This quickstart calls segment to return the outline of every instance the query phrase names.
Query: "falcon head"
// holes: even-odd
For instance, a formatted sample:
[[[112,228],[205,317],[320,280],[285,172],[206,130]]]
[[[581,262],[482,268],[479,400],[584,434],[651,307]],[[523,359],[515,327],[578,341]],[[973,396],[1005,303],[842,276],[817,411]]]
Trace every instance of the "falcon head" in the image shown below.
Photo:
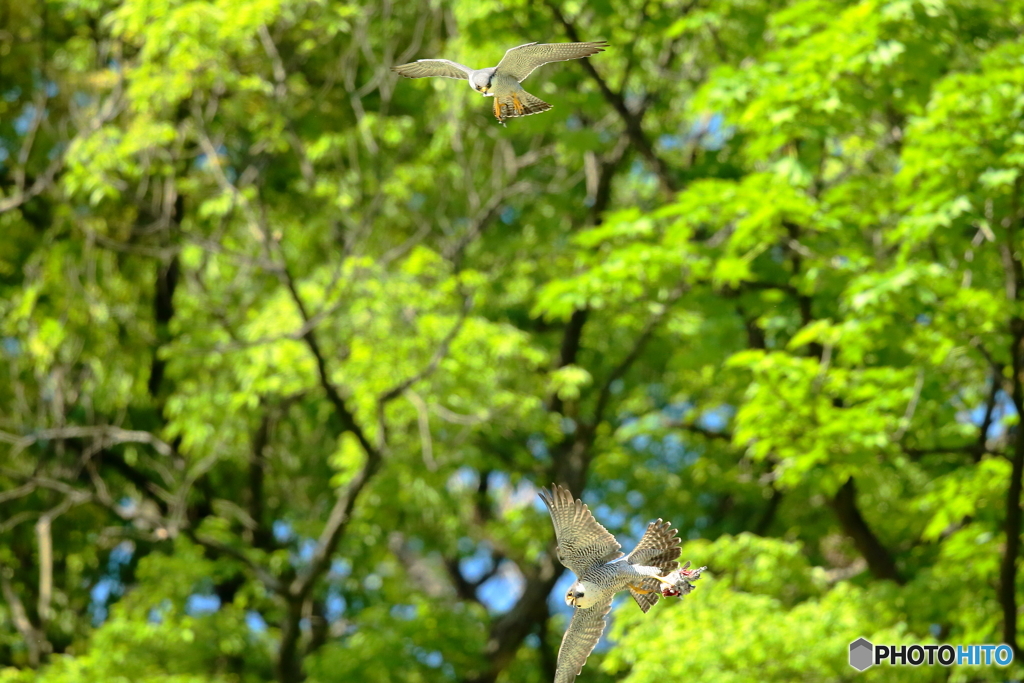
[[[576,581],[568,590],[565,597],[565,601],[567,605],[578,608],[586,608],[592,606],[597,601],[598,593],[595,586],[589,586],[585,583],[581,581]]]
[[[486,94],[490,91],[491,85],[491,80],[495,70],[493,69],[482,69],[472,73],[469,80],[472,87],[479,92]]]

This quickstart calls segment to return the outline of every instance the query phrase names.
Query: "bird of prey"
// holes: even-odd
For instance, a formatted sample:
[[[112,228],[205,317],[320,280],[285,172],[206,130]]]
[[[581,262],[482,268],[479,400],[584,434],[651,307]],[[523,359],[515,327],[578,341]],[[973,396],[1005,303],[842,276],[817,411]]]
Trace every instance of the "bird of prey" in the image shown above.
[[[509,49],[497,66],[480,69],[474,69],[446,59],[427,59],[392,67],[393,71],[410,78],[439,77],[468,80],[471,87],[485,96],[494,97],[493,112],[499,123],[503,124],[506,119],[539,113],[552,109],[551,105],[525,91],[520,84],[538,67],[549,62],[572,60],[590,56],[602,51],[607,45],[606,41],[593,42],[540,44],[533,42]]]
[[[660,593],[670,597],[690,592],[688,580],[699,578],[700,570],[692,571],[678,570],[676,560],[680,554],[680,541],[670,523],[660,520],[650,523],[642,539],[629,555],[624,557],[619,543],[593,516],[588,507],[566,489],[555,484],[551,491],[541,490],[540,495],[550,512],[556,535],[558,557],[562,564],[575,573],[577,579],[568,590],[565,600],[575,611],[561,644],[557,659],[555,683],[571,683],[579,673],[603,633],[614,595],[627,588],[642,612],[647,612],[657,601]]]

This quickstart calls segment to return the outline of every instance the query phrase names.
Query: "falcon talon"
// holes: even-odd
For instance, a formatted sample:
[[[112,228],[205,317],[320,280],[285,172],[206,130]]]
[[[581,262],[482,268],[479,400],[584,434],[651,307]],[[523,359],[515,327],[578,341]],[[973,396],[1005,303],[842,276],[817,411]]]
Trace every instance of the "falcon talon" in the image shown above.
[[[471,87],[482,95],[495,97],[494,115],[503,126],[505,119],[545,112],[551,109],[551,105],[525,91],[521,84],[537,67],[550,62],[573,60],[591,56],[604,50],[608,46],[606,41],[591,42],[538,44],[529,43],[509,49],[497,66],[480,69],[474,69],[446,59],[426,59],[392,67],[393,71],[410,78],[439,77],[468,80]]]
[[[555,683],[573,683],[604,631],[614,595],[627,589],[645,614],[662,596],[673,597],[693,590],[679,572],[677,560],[680,553],[680,540],[670,523],[660,519],[649,524],[644,536],[630,554],[624,557],[619,543],[593,516],[588,507],[563,487],[553,484],[551,490],[540,490],[540,496],[548,508],[555,530],[558,560],[575,573],[577,579],[565,595],[565,602],[576,609],[562,641],[556,664]]]

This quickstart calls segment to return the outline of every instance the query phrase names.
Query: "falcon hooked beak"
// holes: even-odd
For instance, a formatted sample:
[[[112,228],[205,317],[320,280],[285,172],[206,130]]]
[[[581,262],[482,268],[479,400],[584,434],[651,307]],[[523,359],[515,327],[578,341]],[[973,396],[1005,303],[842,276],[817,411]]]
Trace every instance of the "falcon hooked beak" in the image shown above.
[[[577,608],[584,609],[594,606],[595,601],[584,582],[576,581],[568,590],[565,596],[565,601],[567,605]]]

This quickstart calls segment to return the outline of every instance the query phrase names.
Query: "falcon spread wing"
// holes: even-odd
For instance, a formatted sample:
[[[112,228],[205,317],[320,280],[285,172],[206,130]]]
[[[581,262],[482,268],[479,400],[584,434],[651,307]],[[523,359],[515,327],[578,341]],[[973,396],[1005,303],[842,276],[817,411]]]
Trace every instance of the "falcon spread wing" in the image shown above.
[[[412,78],[435,77],[441,77],[466,80],[473,70],[461,64],[445,59],[426,59],[392,67],[392,70],[406,77]]]
[[[604,41],[596,42],[568,43],[554,43],[546,44],[530,43],[509,49],[497,67],[498,71],[515,77],[517,81],[521,82],[534,70],[538,67],[549,62],[564,61],[586,57],[602,51],[608,44]]]
[[[677,530],[673,529],[670,522],[665,522],[660,518],[655,522],[651,522],[641,540],[627,558],[629,563],[659,567],[664,575],[678,568],[677,558],[680,554],[680,540],[677,536]],[[660,593],[658,581],[647,579],[639,585],[648,593],[641,593],[630,587],[629,592],[645,614],[658,600]]]
[[[606,626],[606,616],[610,610],[613,597],[611,594],[602,601],[588,608],[577,608],[563,637],[558,656],[554,683],[573,683],[601,636]]]
[[[596,521],[586,505],[574,497],[566,488],[553,484],[551,493],[542,489],[539,494],[549,509],[555,530],[559,560],[579,577],[588,569],[596,564],[608,562],[622,556],[620,550],[621,546],[601,524]]]

